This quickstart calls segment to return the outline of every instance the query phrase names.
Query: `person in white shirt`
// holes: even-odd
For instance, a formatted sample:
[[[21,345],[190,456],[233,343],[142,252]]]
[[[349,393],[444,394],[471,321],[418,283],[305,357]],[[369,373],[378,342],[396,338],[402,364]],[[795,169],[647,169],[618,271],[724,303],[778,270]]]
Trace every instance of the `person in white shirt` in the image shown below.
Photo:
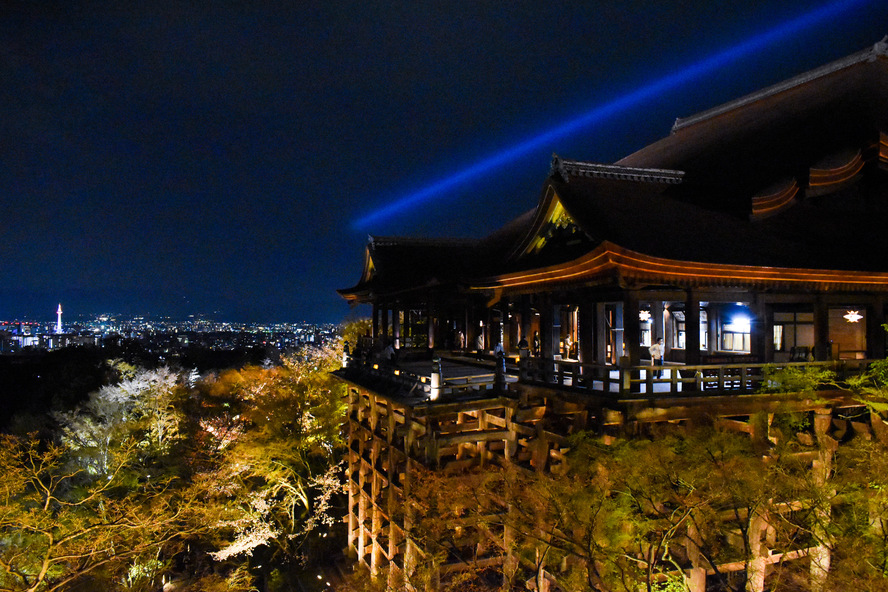
[[[654,377],[659,379],[662,373],[663,359],[665,351],[662,338],[657,338],[656,342],[649,348],[650,356],[651,354],[652,365],[658,367],[654,372]]]

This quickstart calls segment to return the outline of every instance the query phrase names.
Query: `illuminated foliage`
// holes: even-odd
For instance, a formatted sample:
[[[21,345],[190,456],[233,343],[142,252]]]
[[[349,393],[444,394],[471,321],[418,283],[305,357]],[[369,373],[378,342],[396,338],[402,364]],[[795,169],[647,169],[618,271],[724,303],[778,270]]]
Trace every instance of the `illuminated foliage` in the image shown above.
[[[128,574],[130,585],[143,578],[153,579],[161,552],[176,539],[199,532],[198,522],[191,519],[198,503],[187,487],[177,492],[171,481],[160,479],[131,486],[125,477],[137,456],[137,447],[130,441],[117,450],[100,476],[71,463],[71,450],[66,446],[40,442],[35,439],[0,436],[0,468],[5,478],[0,486],[3,503],[0,507],[0,590],[37,592],[75,589],[79,586],[91,586],[107,590],[123,588]],[[132,571],[136,565],[150,566],[147,571]],[[145,558],[154,558],[154,568],[145,563]]]
[[[764,393],[804,393],[809,394],[815,392],[820,386],[835,384],[835,372],[819,366],[793,366],[777,367],[767,364],[763,369],[763,380],[760,390]]]
[[[849,386],[858,397],[861,402],[882,419],[888,419],[888,359],[873,362],[863,373],[848,380]]]
[[[125,439],[134,439],[145,454],[165,454],[178,436],[179,425],[182,420],[181,413],[175,403],[180,394],[178,375],[165,368],[157,370],[147,370],[139,371],[115,385],[109,385],[90,395],[86,403],[73,411],[56,413],[55,417],[61,427],[61,438],[78,456],[79,462],[90,471],[102,475],[107,474],[115,449]]]
[[[360,318],[345,323],[342,329],[342,340],[343,344],[348,343],[352,353],[361,345],[365,337],[371,333],[372,325],[371,319],[367,318]]]
[[[311,348],[284,360],[281,366],[268,369],[251,367],[221,374],[214,388],[233,394],[239,402],[240,412],[235,418],[236,424],[223,430],[226,434],[238,433],[232,440],[219,439],[220,462],[216,474],[223,484],[214,500],[231,508],[233,516],[219,523],[219,527],[230,532],[230,536],[214,555],[219,560],[251,555],[258,546],[291,557],[305,552],[302,544],[310,531],[331,525],[329,498],[341,490],[336,454],[341,446],[341,424],[344,413],[344,387],[328,375],[330,371],[339,367],[339,358],[335,350]]]
[[[255,575],[265,573],[258,560],[272,559],[281,566],[311,558],[322,551],[336,511],[336,497],[341,490],[338,460],[344,389],[327,374],[340,365],[340,353],[332,349],[307,348],[273,368],[248,367],[201,379],[193,373],[180,374],[165,368],[152,370],[122,369],[119,382],[92,393],[79,408],[53,414],[58,425],[57,442],[3,435],[0,468],[5,478],[0,488],[0,591],[108,590],[151,591],[173,579],[178,589],[242,591],[255,589]]]
[[[811,455],[831,458],[830,449],[787,443],[764,461],[755,439],[744,433],[721,429],[705,423],[692,426],[663,426],[656,434],[604,443],[596,436],[582,433],[572,437],[567,470],[559,474],[531,471],[512,465],[457,474],[420,470],[412,483],[413,505],[408,509],[412,536],[424,551],[409,579],[420,587],[438,565],[460,563],[473,578],[491,570],[490,561],[498,557],[496,588],[505,580],[509,589],[540,588],[543,579],[555,577],[563,589],[601,592],[686,590],[685,574],[693,566],[709,571],[708,589],[740,592],[762,567],[756,560],[764,548],[789,551],[823,547],[832,561],[823,591],[844,590],[854,581],[860,590],[884,590],[888,565],[888,457],[883,444],[862,438],[837,449],[830,479],[811,467]],[[782,591],[813,590],[808,561],[775,563],[768,568],[767,590]],[[441,577],[443,586],[458,586],[452,572]],[[466,541],[482,541],[469,547]]]

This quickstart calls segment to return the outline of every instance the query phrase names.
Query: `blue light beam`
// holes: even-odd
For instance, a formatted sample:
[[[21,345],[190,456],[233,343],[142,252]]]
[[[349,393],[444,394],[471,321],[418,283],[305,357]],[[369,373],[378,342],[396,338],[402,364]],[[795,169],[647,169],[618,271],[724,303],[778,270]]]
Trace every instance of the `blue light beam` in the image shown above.
[[[385,220],[413,207],[417,206],[446,191],[538,149],[634,107],[645,101],[726,66],[804,30],[833,19],[857,6],[865,4],[870,0],[839,0],[819,7],[805,14],[766,31],[681,70],[658,79],[602,105],[598,105],[582,115],[558,125],[549,130],[485,158],[451,175],[438,180],[418,191],[405,195],[386,205],[355,220],[352,225],[354,229],[362,229]]]

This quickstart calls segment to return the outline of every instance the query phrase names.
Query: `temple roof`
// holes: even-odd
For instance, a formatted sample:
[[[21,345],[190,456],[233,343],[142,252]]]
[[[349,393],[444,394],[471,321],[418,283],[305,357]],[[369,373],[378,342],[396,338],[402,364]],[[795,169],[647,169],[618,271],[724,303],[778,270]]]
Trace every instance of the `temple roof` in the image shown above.
[[[761,229],[751,222],[717,211],[701,208],[670,197],[665,187],[646,182],[625,182],[596,179],[573,179],[568,183],[553,180],[552,185],[565,208],[588,236],[597,242],[607,241],[635,251],[677,260],[768,266],[792,266],[810,260],[810,254],[798,257],[798,246]]]
[[[369,236],[365,254],[363,271],[357,286],[337,291],[347,300],[361,300],[371,295],[392,295],[422,287],[439,287],[457,282],[460,278],[476,275],[486,269],[477,255],[481,241],[473,239],[440,239],[405,237],[383,237]]]
[[[455,290],[518,284],[534,276],[552,281],[560,273],[575,279],[619,268],[621,273],[637,273],[645,281],[657,281],[656,270],[663,270],[662,281],[697,281],[676,269],[700,267],[713,281],[727,282],[734,272],[738,282],[766,283],[785,270],[784,278],[805,278],[809,286],[887,287],[888,217],[888,37],[869,49],[749,95],[676,122],[670,135],[611,165],[554,157],[536,207],[485,238],[473,242],[370,237],[361,282],[341,295],[361,301],[369,295],[448,286]],[[762,267],[776,272],[758,273]],[[785,285],[800,285],[796,279]]]
[[[864,149],[878,140],[879,133],[888,129],[888,37],[868,49],[749,95],[677,121],[670,135],[618,161],[617,166],[676,169],[686,172],[680,198],[700,206],[737,213],[749,206],[745,200],[788,175],[804,175],[812,165],[838,150]],[[717,196],[711,194],[714,189],[720,190]]]
[[[672,129],[673,133],[690,126],[754,103],[763,101],[768,98],[808,85],[820,78],[826,77],[861,63],[872,62],[877,58],[888,56],[888,35],[871,47],[773,85],[696,114],[683,118],[677,118]]]

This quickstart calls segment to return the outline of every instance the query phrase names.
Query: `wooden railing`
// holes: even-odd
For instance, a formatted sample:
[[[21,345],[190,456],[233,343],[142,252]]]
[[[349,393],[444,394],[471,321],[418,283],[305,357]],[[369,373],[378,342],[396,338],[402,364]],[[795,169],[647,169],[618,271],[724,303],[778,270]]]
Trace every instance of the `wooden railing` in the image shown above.
[[[345,364],[348,371],[356,371],[362,374],[392,382],[406,396],[423,397],[434,400],[442,396],[454,397],[496,388],[498,381],[505,383],[517,381],[517,377],[502,374],[498,377],[496,372],[492,372],[485,368],[478,368],[476,373],[462,373],[458,376],[448,376],[441,371],[440,360],[434,359],[430,362],[428,374],[418,374],[394,365],[376,362],[367,362],[346,356]]]
[[[760,390],[765,379],[764,368],[769,367],[777,370],[790,367],[817,367],[833,371],[837,380],[841,381],[864,370],[872,360],[841,360],[824,362],[762,363],[749,363],[743,362],[719,364],[693,365],[638,366],[623,368],[570,361],[538,358],[528,358],[521,361],[519,368],[519,382],[554,384],[573,389],[617,394],[621,396],[641,395],[672,396],[688,393],[752,393]]]
[[[435,400],[443,396],[450,398],[503,387],[510,383],[551,385],[566,389],[619,397],[650,396],[698,396],[702,394],[747,394],[759,392],[766,379],[764,367],[776,369],[814,367],[833,371],[838,382],[863,371],[872,360],[840,360],[824,362],[750,363],[745,362],[697,365],[668,364],[656,367],[648,365],[623,368],[544,358],[524,358],[508,372],[498,374],[480,366],[476,372],[447,377],[437,359],[431,361],[428,374],[419,374],[389,365],[349,360],[348,371],[354,371],[390,382],[405,396],[420,397]]]

